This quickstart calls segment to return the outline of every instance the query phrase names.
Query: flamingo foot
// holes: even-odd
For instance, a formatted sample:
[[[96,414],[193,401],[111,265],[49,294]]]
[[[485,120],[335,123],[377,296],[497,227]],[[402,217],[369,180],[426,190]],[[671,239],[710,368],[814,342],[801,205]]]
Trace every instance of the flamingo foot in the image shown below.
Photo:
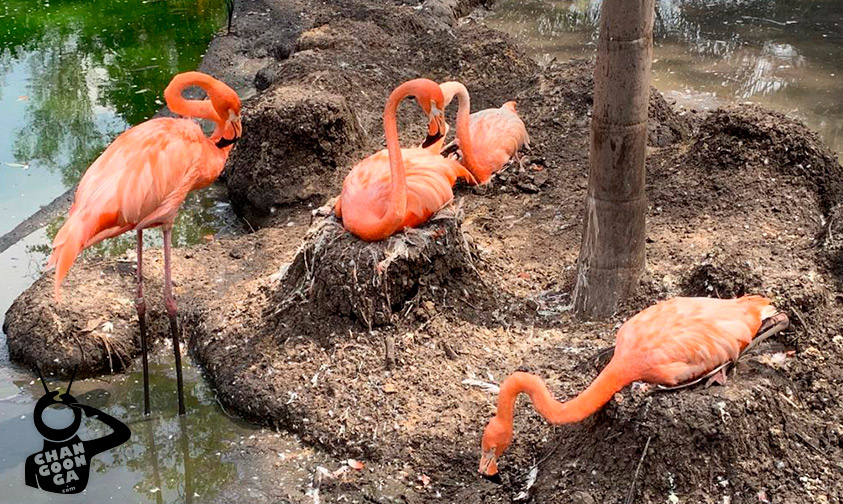
[[[649,392],[652,387],[652,385],[648,383],[644,382],[633,382],[631,386],[631,390],[638,393],[645,394]]]
[[[753,348],[773,335],[785,329],[789,326],[789,319],[785,313],[777,313],[777,314],[763,321],[758,333],[749,344],[743,349],[739,358],[746,354]]]
[[[524,170],[530,164],[528,156],[525,155],[519,151],[514,154],[513,158],[518,164],[521,170]]]
[[[325,205],[319,207],[311,211],[311,225],[314,219],[321,217],[328,217],[333,213],[338,197],[334,197],[327,201]]]
[[[723,367],[713,375],[709,377],[704,386],[704,388],[707,388],[714,384],[721,385],[721,386],[726,384],[728,379],[727,378],[726,367]]]

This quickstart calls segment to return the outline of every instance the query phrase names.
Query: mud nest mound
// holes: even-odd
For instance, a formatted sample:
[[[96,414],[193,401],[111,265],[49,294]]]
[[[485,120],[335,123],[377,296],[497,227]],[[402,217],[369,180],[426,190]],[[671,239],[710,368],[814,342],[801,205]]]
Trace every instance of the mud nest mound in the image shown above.
[[[684,295],[693,296],[725,298],[732,298],[759,292],[762,285],[762,281],[749,264],[740,262],[734,257],[719,249],[708,253],[696,264],[692,266],[681,284]]]
[[[727,109],[719,109],[707,117],[700,126],[700,133],[688,154],[695,163],[717,169],[736,169],[769,165],[783,175],[793,177],[817,193],[824,212],[843,200],[843,170],[830,149],[823,144],[816,132],[812,131],[803,124],[782,114],[751,105],[742,105]]]
[[[452,204],[438,212],[427,224],[415,229],[408,229],[380,242],[365,242],[345,230],[340,221],[331,216],[319,220],[310,230],[291,264],[284,267],[278,286],[268,307],[268,317],[281,321],[294,313],[305,315],[303,322],[314,321],[312,328],[326,330],[325,318],[343,317],[362,324],[369,329],[391,323],[395,316],[412,309],[412,301],[418,303],[426,299],[447,297],[452,290],[473,291],[473,297],[483,301],[489,294],[475,267],[476,252],[469,237],[461,231],[463,215],[459,205]]]
[[[78,366],[77,376],[84,377],[125,370],[140,351],[133,296],[134,288],[134,266],[127,262],[109,263],[84,261],[77,264],[63,287],[62,300],[59,304],[53,299],[53,274],[44,275],[17,299],[7,312],[3,328],[12,360],[30,368],[39,367],[43,373],[66,377]],[[156,332],[159,317],[152,312],[149,317],[152,323],[151,332]]]
[[[547,465],[536,484],[544,490],[534,501],[545,503],[591,502],[628,502],[629,495],[635,496],[635,502],[677,502],[677,494],[682,494],[692,502],[779,502],[782,496],[803,495],[807,491],[819,496],[839,484],[841,479],[832,475],[836,468],[822,476],[805,476],[827,461],[827,454],[836,451],[839,441],[839,429],[797,406],[798,397],[786,393],[787,385],[773,368],[789,367],[792,360],[784,352],[757,357],[741,363],[737,386],[702,388],[673,393],[625,391],[593,419],[582,424],[560,427],[558,441],[552,445],[554,459],[577,461],[577,466]],[[569,489],[579,489],[579,502]],[[692,495],[688,495],[689,488],[697,488]]]
[[[280,86],[264,93],[244,106],[243,128],[248,132],[233,151],[227,167],[227,183],[232,204],[253,226],[262,226],[280,206],[325,199],[339,185],[347,167],[363,152],[369,142],[350,106],[343,96],[314,89],[307,89],[295,86]]]

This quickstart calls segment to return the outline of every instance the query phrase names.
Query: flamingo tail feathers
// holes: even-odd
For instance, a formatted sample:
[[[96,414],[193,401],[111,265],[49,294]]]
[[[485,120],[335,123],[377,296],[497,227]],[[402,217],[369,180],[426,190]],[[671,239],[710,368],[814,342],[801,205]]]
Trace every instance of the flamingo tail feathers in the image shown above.
[[[131,228],[133,226],[118,226],[118,212],[103,212],[96,215],[83,211],[75,212],[71,211],[69,217],[57,234],[53,242],[53,251],[47,263],[47,268],[56,267],[55,277],[54,294],[56,302],[61,300],[60,290],[62,283],[79,254],[83,249],[105,239],[121,233]]]
[[[61,284],[81,251],[86,240],[84,229],[84,224],[77,215],[69,217],[56,236],[53,245],[53,251],[48,261],[47,266],[49,268],[55,267],[54,297],[57,302],[61,300],[61,296],[60,292]]]

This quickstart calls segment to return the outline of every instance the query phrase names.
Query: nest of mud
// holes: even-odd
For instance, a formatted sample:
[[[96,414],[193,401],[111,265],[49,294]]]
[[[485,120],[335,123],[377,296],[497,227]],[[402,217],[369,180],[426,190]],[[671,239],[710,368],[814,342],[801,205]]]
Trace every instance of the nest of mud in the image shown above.
[[[273,295],[267,318],[276,319],[285,326],[295,327],[297,334],[313,334],[304,327],[311,326],[314,331],[324,333],[327,327],[333,332],[336,328],[324,321],[341,316],[363,324],[369,329],[391,323],[395,317],[430,299],[447,298],[455,290],[460,290],[481,305],[476,309],[483,310],[491,293],[484,285],[475,267],[476,252],[472,247],[470,238],[462,233],[461,226],[463,216],[459,204],[453,204],[441,210],[426,224],[416,229],[410,229],[379,242],[365,242],[345,230],[337,219],[331,216],[320,220],[310,229],[292,263],[282,268],[278,287]]]

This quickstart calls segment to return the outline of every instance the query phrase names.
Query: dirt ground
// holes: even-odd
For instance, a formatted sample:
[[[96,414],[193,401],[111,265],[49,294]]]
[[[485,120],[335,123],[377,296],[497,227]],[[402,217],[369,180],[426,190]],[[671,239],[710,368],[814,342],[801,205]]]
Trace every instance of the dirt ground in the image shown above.
[[[598,503],[719,503],[843,502],[843,429],[840,383],[843,378],[841,211],[843,169],[813,131],[784,116],[747,105],[702,115],[673,109],[655,92],[651,99],[647,270],[637,295],[609,322],[580,322],[567,312],[579,245],[586,183],[591,94],[591,61],[571,61],[538,68],[505,36],[472,19],[452,19],[448,1],[417,6],[371,0],[341,0],[307,4],[276,2],[264,17],[250,10],[234,21],[237,32],[252,33],[247,19],[276,16],[284,36],[270,38],[254,83],[262,90],[251,103],[273,103],[285,96],[294,102],[272,118],[273,107],[244,108],[245,139],[233,152],[227,181],[232,199],[258,232],[176,251],[174,275],[190,353],[203,368],[225,407],[251,421],[298,434],[306,442],[338,457],[364,460],[367,469],[319,479],[323,502]],[[287,306],[297,250],[313,250],[312,211],[333,194],[355,158],[382,144],[381,107],[391,86],[418,75],[466,82],[476,110],[515,99],[533,141],[526,168],[510,167],[484,188],[456,188],[465,242],[457,262],[472,266],[447,269],[437,257],[430,267],[386,270],[398,283],[383,280],[366,260],[360,263],[358,283],[378,282],[402,293],[400,302],[382,304],[377,319],[339,308],[348,277],[321,286],[322,297],[304,294]],[[497,397],[462,381],[498,382],[523,365],[544,378],[559,399],[574,397],[600,370],[595,355],[611,345],[620,322],[658,300],[677,295],[730,297],[746,293],[767,294],[790,316],[792,327],[742,361],[726,386],[697,387],[670,394],[627,387],[599,413],[578,425],[548,427],[523,399],[518,402],[514,442],[501,462],[504,484],[499,487],[476,476],[480,436]],[[118,297],[131,298],[132,264],[84,261],[71,272],[66,288],[71,324],[62,327],[63,362],[95,354],[103,308],[117,304],[107,316],[127,358],[136,353],[132,308]],[[49,275],[39,280],[10,310],[5,323],[13,359],[38,359],[54,331]],[[329,105],[303,117],[302,132],[286,131],[300,99]],[[404,106],[404,145],[423,136],[421,115]],[[283,478],[256,440],[252,461],[267,478]],[[355,138],[348,149],[311,141],[327,131],[342,132],[336,139]],[[159,278],[160,260],[151,253],[148,279]],[[90,372],[103,372],[104,351],[91,359]],[[281,147],[297,162],[289,168],[273,151]],[[397,239],[368,254],[387,254],[401,244]],[[166,336],[165,316],[159,311],[150,315]],[[307,187],[294,199],[283,187]],[[314,503],[313,496],[301,494],[292,501]],[[298,140],[282,147],[275,145],[291,135]]]

